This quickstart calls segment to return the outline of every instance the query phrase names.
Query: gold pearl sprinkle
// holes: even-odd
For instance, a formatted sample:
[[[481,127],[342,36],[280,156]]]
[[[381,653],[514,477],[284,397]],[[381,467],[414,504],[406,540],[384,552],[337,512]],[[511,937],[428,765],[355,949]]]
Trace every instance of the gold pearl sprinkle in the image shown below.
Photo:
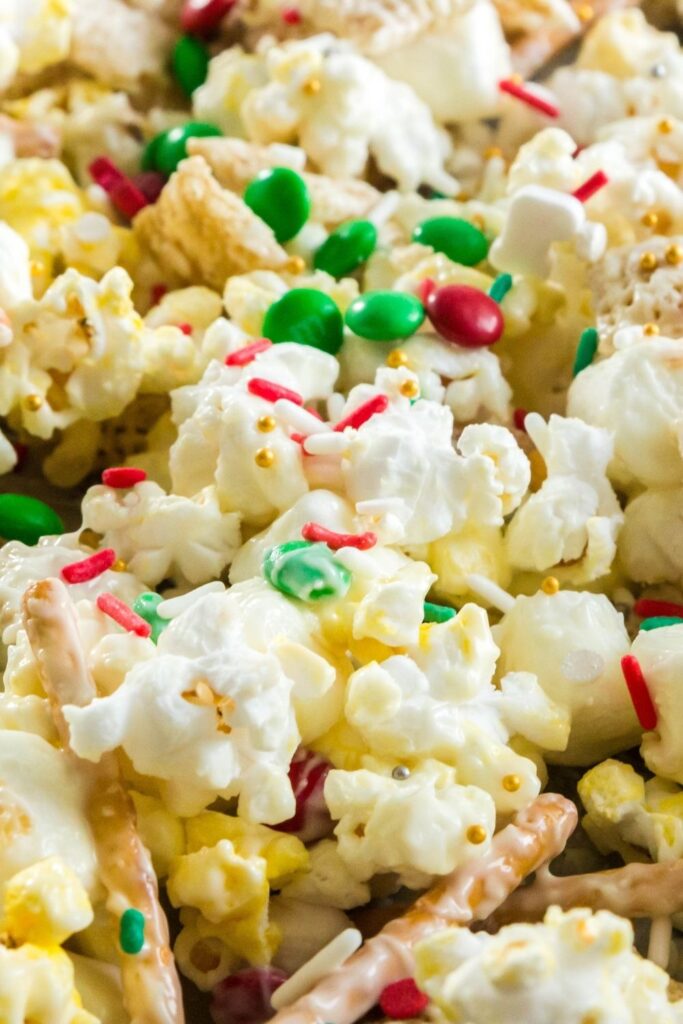
[[[587,22],[593,19],[595,15],[594,8],[589,4],[580,4],[573,9],[580,21]]]
[[[521,780],[519,776],[515,774],[510,774],[503,777],[502,784],[504,790],[511,793],[516,792],[521,788]]]
[[[30,264],[30,271],[33,276],[40,276],[45,272],[46,268],[44,263],[38,260],[32,260]]]
[[[272,432],[276,427],[276,420],[271,415],[263,415],[257,421],[257,428],[259,432],[265,433]]]
[[[641,218],[641,224],[646,227],[654,229],[658,227],[660,219],[659,215],[656,211],[652,210],[646,212]]]
[[[305,260],[301,256],[295,255],[294,256],[290,256],[286,264],[285,269],[288,272],[296,275],[300,274],[305,270],[306,266]]]
[[[674,243],[669,245],[665,251],[665,259],[668,264],[673,266],[678,265],[683,261],[683,246]]]
[[[115,572],[126,572],[128,567],[126,562],[122,559],[116,559],[112,565],[111,570]]]
[[[468,842],[474,845],[479,845],[486,841],[487,835],[487,830],[481,825],[478,824],[470,826],[467,830],[466,835]]]
[[[39,394],[28,394],[23,401],[28,411],[37,412],[44,405],[44,400]]]
[[[661,134],[670,134],[673,130],[674,126],[673,121],[669,118],[662,118],[657,124],[657,131]]]
[[[509,76],[509,80],[515,84],[520,85],[524,83],[524,79],[522,75],[518,73],[514,73]]]
[[[407,398],[412,399],[416,398],[419,394],[419,384],[414,380],[410,379],[405,381],[400,387],[399,390],[402,395]]]
[[[647,250],[646,252],[642,253],[639,260],[639,270],[646,272],[651,272],[657,267],[658,263],[657,257],[655,253]]]
[[[503,152],[501,148],[497,146],[490,146],[485,149],[483,155],[485,160],[490,160],[496,158],[500,158],[503,156]]]
[[[257,450],[254,457],[254,460],[257,466],[261,468],[268,468],[272,467],[275,461],[275,454],[272,449],[265,447]]]
[[[644,325],[643,330],[644,335],[649,336],[654,336],[659,335],[660,331],[659,326],[655,323],[648,323]]]
[[[548,576],[541,582],[541,590],[546,594],[551,596],[557,593],[560,589],[560,585],[558,579],[553,576]]]
[[[302,90],[306,95],[313,96],[319,94],[322,88],[322,84],[320,80],[315,78],[310,78],[302,85]]]
[[[409,365],[409,357],[405,351],[398,349],[393,349],[387,357],[386,364],[391,368],[398,368]]]

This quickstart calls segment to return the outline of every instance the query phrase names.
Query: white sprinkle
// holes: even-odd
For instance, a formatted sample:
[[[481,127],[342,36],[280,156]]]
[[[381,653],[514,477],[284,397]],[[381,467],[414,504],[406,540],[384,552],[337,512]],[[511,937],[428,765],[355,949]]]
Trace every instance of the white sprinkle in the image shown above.
[[[331,431],[331,425],[320,420],[307,410],[286,399],[278,399],[273,406],[273,411],[279,420],[296,431],[306,434],[322,433]]]
[[[349,443],[348,438],[342,433],[324,432],[320,432],[311,435],[306,438],[303,443],[303,448],[308,454],[315,455],[342,455],[346,452]]]
[[[319,982],[344,963],[362,944],[362,935],[357,929],[349,928],[342,932],[297,971],[272,994],[271,1003],[274,1010],[279,1011],[292,1004],[305,995]]]
[[[377,227],[381,226],[389,220],[397,208],[399,201],[399,194],[395,190],[384,194],[372,210],[367,214],[366,218]]]
[[[586,683],[593,682],[601,676],[605,667],[604,659],[597,652],[585,649],[570,650],[562,661],[560,669],[563,676],[569,681],[579,683]]]
[[[504,590],[491,580],[479,574],[471,574],[466,577],[466,584],[472,591],[494,607],[505,613],[509,612],[515,604],[515,600],[508,592]]]
[[[335,392],[327,399],[327,405],[328,419],[333,422],[339,421],[342,417],[346,399],[342,394]]]
[[[671,949],[672,927],[672,919],[668,916],[652,918],[650,931],[647,957],[654,963],[666,970],[668,966]]]
[[[176,617],[190,607],[199,599],[211,593],[223,592],[225,589],[224,584],[219,581],[212,581],[194,589],[185,594],[163,601],[157,607],[157,614],[162,618],[167,619],[171,619]]]

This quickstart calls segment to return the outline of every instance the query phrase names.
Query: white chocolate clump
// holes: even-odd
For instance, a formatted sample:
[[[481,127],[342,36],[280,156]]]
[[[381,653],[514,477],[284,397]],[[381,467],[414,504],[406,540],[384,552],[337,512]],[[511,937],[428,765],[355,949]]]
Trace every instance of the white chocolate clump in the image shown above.
[[[660,968],[634,951],[632,923],[609,912],[574,909],[567,912],[551,906],[542,924],[516,924],[505,927],[495,936],[463,929],[448,929],[420,942],[416,947],[417,982],[451,1022],[467,1020],[468,1024],[498,1024],[503,1020],[523,1020],[528,1024],[585,1024],[589,1019],[611,1024],[648,1024],[652,1020],[672,1024],[682,1019],[680,1010],[668,1003],[668,975]]]

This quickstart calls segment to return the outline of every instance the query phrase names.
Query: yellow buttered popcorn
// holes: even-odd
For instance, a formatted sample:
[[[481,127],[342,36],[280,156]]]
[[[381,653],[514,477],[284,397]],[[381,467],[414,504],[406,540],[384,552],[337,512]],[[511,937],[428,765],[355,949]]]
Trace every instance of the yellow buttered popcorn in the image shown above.
[[[70,936],[87,927],[93,921],[93,910],[87,894],[76,874],[58,857],[54,856],[38,862],[18,872],[10,879],[5,888],[2,927],[14,944],[30,943],[44,947],[59,946]]]
[[[308,869],[309,855],[303,843],[295,836],[281,833],[262,825],[212,811],[206,811],[187,821],[187,852],[192,853],[215,845],[225,838],[232,843],[236,852],[242,857],[264,859],[266,879],[271,883],[281,884],[284,879]]]
[[[204,847],[194,852],[183,855],[173,865],[168,881],[168,894],[175,906],[188,905],[198,908],[208,920],[217,923],[227,919],[242,919],[258,915],[267,903],[269,890],[267,881],[265,860],[260,857],[245,857],[239,854],[230,839],[221,839],[213,847]]]
[[[184,833],[181,821],[167,810],[163,803],[155,797],[132,790],[130,794],[135,806],[138,829],[143,842],[150,852],[156,873],[161,879],[168,875],[173,861],[182,854],[184,847]]]
[[[13,950],[0,944],[0,1022],[29,1021],[33,1024],[99,1024],[98,1018],[83,1009],[80,998],[74,986],[74,971],[70,958],[60,948],[44,949],[27,943]]]

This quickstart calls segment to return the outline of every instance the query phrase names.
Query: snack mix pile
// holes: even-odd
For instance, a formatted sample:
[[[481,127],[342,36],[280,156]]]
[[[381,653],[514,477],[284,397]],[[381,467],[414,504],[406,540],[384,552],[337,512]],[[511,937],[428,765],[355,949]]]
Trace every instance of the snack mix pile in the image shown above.
[[[472,1024],[683,1024],[683,892],[683,49],[683,7],[657,0],[648,8],[604,0],[297,0],[0,0],[0,554],[0,1024],[353,1024],[361,1020]]]

